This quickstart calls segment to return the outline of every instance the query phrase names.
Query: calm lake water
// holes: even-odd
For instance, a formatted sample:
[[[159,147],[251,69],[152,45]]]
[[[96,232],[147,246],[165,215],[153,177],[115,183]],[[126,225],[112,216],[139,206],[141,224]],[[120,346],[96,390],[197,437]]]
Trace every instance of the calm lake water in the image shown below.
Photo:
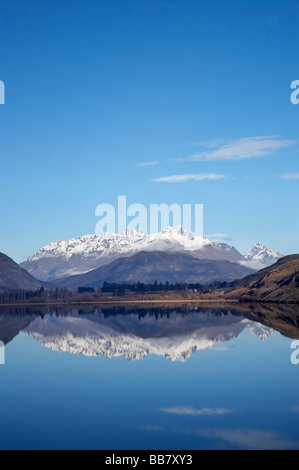
[[[5,364],[0,366],[0,449],[102,449],[106,450],[149,449],[153,450],[198,449],[299,449],[299,365],[291,363],[291,354],[296,359],[296,350],[291,348],[293,341],[299,338],[299,307],[227,307],[212,308],[195,307],[142,309],[104,308],[67,309],[62,307],[46,311],[35,309],[9,309],[0,311],[0,338],[5,344]]]

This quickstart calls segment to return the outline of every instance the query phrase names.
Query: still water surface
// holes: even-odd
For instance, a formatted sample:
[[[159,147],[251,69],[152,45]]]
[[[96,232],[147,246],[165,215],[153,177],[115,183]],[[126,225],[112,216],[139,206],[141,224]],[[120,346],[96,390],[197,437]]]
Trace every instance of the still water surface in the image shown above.
[[[35,309],[19,311],[3,310],[0,314],[0,338],[5,344],[5,365],[0,365],[0,449],[97,449],[114,450],[137,449],[165,450],[186,449],[299,449],[299,366],[291,363],[292,342],[299,337],[299,309],[295,307],[210,308],[196,307],[140,309],[114,308],[87,308],[83,310],[60,308],[45,312]]]

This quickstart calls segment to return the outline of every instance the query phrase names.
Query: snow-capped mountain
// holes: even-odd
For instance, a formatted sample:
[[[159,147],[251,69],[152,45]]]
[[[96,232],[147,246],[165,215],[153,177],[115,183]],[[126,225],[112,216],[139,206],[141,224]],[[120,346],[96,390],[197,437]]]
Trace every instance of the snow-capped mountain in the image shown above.
[[[246,266],[251,267],[254,269],[261,269],[265,267],[269,266],[275,263],[279,259],[283,257],[283,255],[277,251],[268,248],[263,244],[259,242],[252,248],[245,253],[244,257],[246,260]]]
[[[54,351],[91,356],[104,356],[109,358],[122,356],[129,360],[140,360],[151,354],[162,356],[172,361],[186,362],[196,351],[208,349],[237,337],[243,330],[247,329],[261,340],[265,340],[273,331],[273,330],[258,323],[236,316],[231,313],[216,315],[209,311],[200,314],[196,312],[183,316],[174,312],[169,315],[157,318],[149,313],[140,319],[137,315],[101,317],[95,314],[80,316],[74,313],[66,317],[51,317],[47,315],[44,319],[35,319],[25,331],[42,345]]]
[[[86,235],[79,238],[72,238],[68,240],[54,242],[42,248],[20,265],[36,278],[45,281],[49,281],[74,275],[86,273],[109,263],[119,258],[131,256],[142,251],[181,252],[187,251],[197,258],[217,261],[224,260],[240,264],[257,271],[276,262],[282,255],[276,251],[269,249],[259,242],[243,256],[236,248],[227,244],[215,242],[204,236],[195,236],[180,225],[163,229],[160,233],[146,234],[137,230],[127,229],[122,234],[105,233],[100,236],[94,235]]]
[[[233,247],[223,243],[217,243],[205,237],[195,236],[180,226],[166,228],[158,233],[146,234],[137,230],[126,230],[120,234],[105,233],[100,236],[94,235],[87,235],[80,238],[54,242],[42,248],[20,265],[37,278],[46,281],[77,274],[82,274],[104,265],[118,258],[132,255],[142,251],[188,251],[198,258],[216,260],[226,260],[234,262],[245,261],[244,257]]]

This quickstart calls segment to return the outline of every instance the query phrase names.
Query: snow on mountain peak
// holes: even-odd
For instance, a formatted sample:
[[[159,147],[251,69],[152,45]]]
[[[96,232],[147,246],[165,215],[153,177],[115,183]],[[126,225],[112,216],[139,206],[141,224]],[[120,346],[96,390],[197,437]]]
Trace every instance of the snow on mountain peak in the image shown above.
[[[180,225],[166,228],[157,233],[147,234],[135,229],[126,229],[121,233],[104,233],[100,235],[85,235],[79,238],[72,238],[68,240],[53,242],[39,250],[25,262],[21,266],[37,278],[46,281],[77,274],[82,274],[104,265],[120,257],[131,256],[142,251],[182,252],[187,251],[200,259],[223,260],[234,262],[248,262],[234,247],[223,243],[219,243],[203,236],[194,235]]]
[[[279,259],[284,256],[277,251],[269,248],[264,244],[262,242],[258,242],[249,250],[243,255],[246,260],[246,265],[257,269],[261,269],[265,267],[269,266],[273,264]]]
[[[188,233],[187,229],[180,225],[176,226],[171,227],[171,226],[162,229],[160,233],[163,234],[167,233],[170,234],[176,234],[189,237],[191,234],[192,238],[193,236],[189,231]]]
[[[218,245],[205,237],[194,236],[183,227],[177,226],[163,229],[160,233],[147,234],[135,229],[125,229],[121,234],[117,234],[105,232],[101,235],[85,235],[79,238],[72,238],[65,241],[59,241],[51,243],[37,251],[28,261],[35,261],[41,258],[48,257],[55,257],[59,256],[70,257],[75,254],[88,256],[95,253],[108,255],[114,253],[134,253],[138,251],[145,250],[159,249],[159,244],[165,248],[170,244],[174,244],[180,249],[196,250],[207,244]]]
[[[270,259],[280,259],[283,255],[281,254],[277,251],[267,248],[263,243],[259,242],[258,242],[249,250],[245,253],[244,257],[247,259],[254,259],[264,261],[266,261]]]

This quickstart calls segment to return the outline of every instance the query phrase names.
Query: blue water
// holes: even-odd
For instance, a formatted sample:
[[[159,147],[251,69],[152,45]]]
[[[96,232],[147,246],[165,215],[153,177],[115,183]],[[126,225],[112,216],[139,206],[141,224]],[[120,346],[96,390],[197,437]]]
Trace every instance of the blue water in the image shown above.
[[[98,356],[88,356],[81,352],[58,351],[35,336],[37,331],[45,339],[49,328],[51,341],[55,343],[57,337],[64,338],[66,332],[77,332],[70,342],[88,338],[92,327],[93,341],[98,335],[117,331],[116,338],[123,333],[122,327],[126,322],[130,325],[124,334],[131,339],[130,348],[141,337],[152,344],[161,342],[163,351],[167,351],[167,320],[171,328],[171,338],[180,341],[191,335],[189,329],[185,335],[181,326],[184,322],[194,322],[201,340],[201,331],[210,324],[203,314],[195,312],[183,316],[176,312],[167,317],[139,317],[135,315],[100,318],[98,314],[80,315],[74,310],[67,319],[53,316],[36,317],[24,331],[20,331],[5,347],[6,364],[0,366],[0,449],[103,449],[107,450],[146,449],[157,450],[190,449],[299,449],[298,419],[299,415],[299,367],[290,362],[292,340],[271,329],[267,338],[262,339],[245,328],[236,335],[210,346],[206,349],[194,351],[184,360],[176,360],[151,352],[139,359],[129,360],[122,355],[107,357],[102,353]],[[213,318],[213,328],[226,317]],[[198,315],[202,315],[204,326],[197,324]],[[75,329],[68,325],[68,320],[76,321]],[[106,345],[107,353],[111,354],[109,340]],[[179,331],[172,326],[178,320]]]

